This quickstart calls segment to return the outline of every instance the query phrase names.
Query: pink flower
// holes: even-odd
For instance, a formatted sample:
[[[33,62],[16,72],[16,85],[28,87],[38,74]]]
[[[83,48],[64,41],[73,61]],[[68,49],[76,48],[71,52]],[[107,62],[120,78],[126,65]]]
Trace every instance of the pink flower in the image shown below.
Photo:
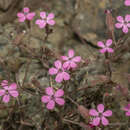
[[[12,96],[16,98],[19,94],[17,90],[16,91],[17,86],[16,83],[11,83],[13,84],[8,85],[8,81],[7,80],[3,80],[1,84],[1,85],[3,88],[4,89],[0,89],[0,96],[3,96],[3,100],[2,98],[3,102],[8,103],[10,99],[10,96]]]
[[[64,95],[64,91],[62,89],[58,89],[54,94],[54,91],[52,87],[47,87],[45,91],[47,95],[43,96],[42,96],[41,100],[43,103],[47,103],[46,107],[48,108],[46,109],[52,110],[55,106],[55,101],[58,105],[62,105],[60,106],[64,105],[65,102],[63,98],[60,97]]]
[[[54,15],[53,13],[49,13],[47,17],[46,14],[46,12],[40,12],[40,15],[41,19],[37,19],[35,23],[36,24],[38,24],[40,28],[43,28],[48,24],[52,26],[56,23],[55,22],[54,19],[53,21]]]
[[[109,124],[109,122],[106,117],[112,116],[112,111],[110,110],[108,110],[104,112],[104,105],[103,104],[99,104],[97,107],[98,113],[95,109],[91,109],[89,112],[90,115],[93,116],[94,116],[92,123],[92,125],[97,126],[100,124],[100,119],[102,123],[104,126],[105,126]]]
[[[74,50],[69,50],[68,53],[68,57],[66,56],[62,56],[62,58],[61,56],[62,60],[66,61],[63,65],[63,67],[69,70],[71,68],[76,68],[77,66],[76,62],[80,62],[81,61],[81,57],[79,56],[74,57]]]
[[[126,113],[126,116],[130,116],[130,103],[126,105],[123,109],[125,111],[126,111],[125,115]]]
[[[125,0],[124,4],[127,6],[130,6],[130,0]]]
[[[17,17],[19,18],[19,22],[24,22],[26,20],[32,20],[35,15],[35,12],[33,12],[29,13],[30,9],[28,7],[24,7],[26,8],[23,8],[23,12],[21,12],[17,13]]]
[[[70,79],[70,75],[67,72],[65,72],[64,68],[62,67],[62,64],[61,61],[58,60],[54,62],[54,64],[56,68],[53,67],[49,69],[49,73],[50,75],[56,75],[56,78],[55,78],[56,82],[58,82],[59,83],[62,82],[63,80],[69,80]],[[56,74],[57,74],[57,75]]]
[[[122,30],[124,33],[128,33],[128,28],[130,28],[130,15],[128,13],[125,17],[125,20],[122,16],[118,16],[117,19],[118,23],[115,24],[115,27],[119,29],[122,28]]]
[[[111,46],[112,42],[111,38],[110,40],[109,38],[106,42],[106,45],[103,45],[105,44],[101,41],[98,42],[98,46],[103,48],[104,49],[100,49],[100,53],[105,53],[106,52],[113,53],[115,51],[111,48],[108,47]]]

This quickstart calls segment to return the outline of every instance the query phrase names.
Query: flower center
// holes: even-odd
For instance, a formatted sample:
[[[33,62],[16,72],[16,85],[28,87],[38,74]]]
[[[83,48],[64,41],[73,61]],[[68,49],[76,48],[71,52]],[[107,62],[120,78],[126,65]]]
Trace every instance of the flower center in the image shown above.
[[[5,90],[5,94],[7,95],[9,93],[8,90]]]
[[[127,25],[129,23],[126,21],[124,21],[124,24]]]
[[[24,15],[27,15],[29,13],[25,12],[24,11]]]
[[[54,100],[55,98],[53,94],[51,97],[51,100]]]
[[[101,118],[102,117],[102,113],[99,112],[99,117]]]

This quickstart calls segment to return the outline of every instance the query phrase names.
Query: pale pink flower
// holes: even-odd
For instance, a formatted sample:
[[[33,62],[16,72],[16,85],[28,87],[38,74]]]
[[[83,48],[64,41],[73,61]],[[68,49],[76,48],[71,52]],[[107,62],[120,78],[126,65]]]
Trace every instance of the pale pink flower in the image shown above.
[[[21,12],[17,13],[17,16],[19,20],[19,22],[24,22],[26,20],[32,20],[35,15],[35,12],[28,12],[31,10],[27,7],[25,7],[24,9],[23,7],[23,12]]]
[[[4,89],[0,89],[0,96],[4,96],[3,97],[2,101],[6,103],[8,103],[10,100],[10,96],[12,96],[16,98],[19,94],[17,90],[16,91],[17,87],[16,83],[11,83],[13,84],[8,85],[8,81],[7,80],[3,80],[1,84],[1,85],[3,88]]]
[[[76,68],[77,66],[76,62],[77,63],[81,61],[81,57],[79,56],[75,56],[74,58],[74,49],[73,51],[72,49],[68,51],[68,56],[64,56],[60,57],[63,58],[61,59],[65,61],[63,65],[63,67],[69,70],[71,68]]]
[[[40,28],[43,28],[48,24],[52,26],[56,23],[55,22],[53,19],[54,19],[54,14],[53,13],[49,13],[47,17],[47,15],[46,12],[40,12],[40,15],[41,19],[37,19],[35,23],[35,24],[39,25]]]
[[[64,95],[64,91],[62,89],[58,89],[54,94],[54,91],[52,87],[47,87],[45,91],[47,95],[43,96],[42,96],[41,100],[43,103],[47,103],[46,107],[48,108],[46,109],[52,110],[55,106],[55,101],[58,105],[63,106],[65,102],[63,98],[60,98]]]
[[[125,0],[124,4],[127,6],[130,6],[130,0]]]
[[[106,42],[106,44],[105,44],[101,41],[100,41],[96,44],[103,49],[100,49],[100,53],[105,53],[106,52],[113,53],[115,51],[111,48],[108,47],[111,46],[112,42],[112,39],[108,39]]]
[[[119,16],[116,18],[118,22],[118,23],[115,24],[115,27],[119,29],[122,28],[122,30],[124,33],[128,33],[128,28],[130,28],[130,15],[128,13],[125,17],[125,19],[121,16]]]
[[[123,109],[125,111],[126,111],[125,115],[126,113],[126,116],[130,116],[130,103],[126,105]]]
[[[105,126],[109,124],[109,122],[106,117],[112,116],[112,111],[110,110],[108,110],[104,112],[104,105],[103,104],[99,104],[97,107],[97,111],[96,109],[90,109],[89,113],[91,116],[95,116],[94,117],[91,123],[92,125],[97,126],[100,124],[100,119],[102,123],[104,126]]]
[[[61,61],[58,60],[54,62],[55,69],[54,67],[53,67],[49,69],[49,74],[52,75],[56,75],[56,79],[55,77],[56,82],[60,83],[61,82],[64,80],[69,80],[70,79],[70,75],[66,72],[65,71],[65,70],[62,65]]]

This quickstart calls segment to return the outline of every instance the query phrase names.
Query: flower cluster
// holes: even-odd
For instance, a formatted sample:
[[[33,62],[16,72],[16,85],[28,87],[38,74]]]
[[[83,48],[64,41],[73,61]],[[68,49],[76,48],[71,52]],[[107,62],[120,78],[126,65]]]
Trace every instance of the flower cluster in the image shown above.
[[[108,39],[106,42],[106,44],[105,44],[101,41],[98,42],[98,46],[102,48],[100,51],[100,53],[106,53],[104,52],[113,53],[114,51],[114,50],[108,46],[111,46],[112,42],[112,39]]]
[[[74,49],[73,51],[72,49],[68,51],[68,56],[63,56],[60,58],[64,61],[65,61],[63,65],[64,68],[68,69],[68,70],[72,68],[72,69],[77,67],[77,64],[75,64],[81,61],[81,57],[79,56],[75,56],[74,58]]]
[[[19,17],[19,22],[24,22],[26,20],[30,20],[28,21],[32,20],[35,15],[35,12],[30,12],[30,9],[28,7],[24,7],[26,8],[23,8],[23,12],[21,12],[17,13],[18,19]]]
[[[45,91],[45,93],[48,95],[42,96],[41,100],[43,103],[47,103],[47,107],[46,105],[47,109],[52,110],[55,106],[55,101],[58,105],[62,105],[60,106],[64,105],[65,102],[63,98],[60,98],[64,95],[64,91],[62,89],[58,89],[55,93],[52,87],[47,87]]]
[[[10,96],[14,97],[15,99],[19,94],[17,90],[16,91],[17,87],[16,83],[13,83],[9,85],[7,80],[3,80],[1,84],[1,85],[3,88],[4,89],[0,89],[0,96],[4,96],[3,97],[2,101],[5,103],[8,103],[10,100]]]
[[[89,116],[94,116],[94,117],[91,123],[93,126],[98,126],[100,123],[100,119],[102,123],[104,126],[105,126],[109,124],[109,122],[106,117],[108,117],[112,116],[112,111],[110,110],[108,110],[104,112],[104,105],[103,104],[99,104],[97,107],[97,111],[96,109],[90,109],[89,114],[91,115]]]
[[[35,24],[39,25],[39,28],[45,28],[47,24],[51,25],[52,27],[55,23],[55,21],[53,20],[55,16],[54,15],[53,13],[49,13],[47,17],[47,15],[46,12],[40,12],[40,15],[41,19],[37,19],[35,23]],[[22,12],[18,12],[17,15],[19,22],[24,22],[25,20],[29,20],[29,21],[33,19],[36,14],[34,13],[36,12],[30,12],[30,9],[27,7],[23,8],[23,11]]]
[[[60,83],[61,82],[64,80],[69,80],[70,79],[70,75],[66,72],[65,71],[65,70],[61,62],[61,61],[58,60],[54,62],[55,69],[54,67],[53,67],[49,69],[49,74],[52,75],[56,75],[56,79],[55,77],[56,82]]]
[[[54,66],[56,66],[49,69],[49,74],[52,75],[56,75],[55,81],[59,83],[60,83],[64,80],[69,80],[70,78],[69,72],[68,74],[67,71],[68,70],[72,68],[73,69],[77,67],[77,64],[75,64],[81,61],[81,57],[79,56],[74,57],[74,50],[69,50],[68,52],[68,56],[61,56],[61,58],[64,62],[65,61],[62,65],[62,61],[58,60],[54,62]]]
[[[130,15],[127,14],[124,19],[122,16],[119,16],[115,19],[117,19],[118,23],[115,24],[115,27],[119,29],[122,28],[122,30],[124,33],[128,33],[128,28],[130,28]]]
[[[53,13],[49,13],[47,17],[47,15],[46,12],[40,12],[40,15],[41,19],[37,19],[35,23],[40,26],[38,27],[40,28],[44,28],[47,24],[51,25],[51,26],[55,24],[55,23],[54,19],[53,21],[54,15]]]
[[[61,83],[62,81],[66,81],[70,80],[70,77],[69,70],[77,68],[78,64],[81,60],[81,57],[79,56],[74,56],[75,53],[74,50],[70,49],[67,56],[61,56],[61,60],[56,60],[54,63],[54,67],[51,67],[49,70],[49,74],[52,75],[56,75],[55,80],[57,83]],[[46,104],[46,108],[50,110],[54,109],[56,103],[61,106],[62,106],[65,104],[65,100],[63,99],[64,93],[65,92],[61,89],[59,89],[53,90],[55,89],[51,86],[45,89],[45,96],[44,94],[41,98],[41,101]],[[109,120],[106,118],[112,116],[112,112],[113,111],[109,110],[104,111],[104,106],[103,104],[99,104],[98,106],[97,104],[97,110],[95,109],[90,109],[89,111],[89,115],[93,117],[90,123],[90,125],[94,126],[98,126],[101,124],[105,126],[106,126],[109,124]],[[8,103],[10,100],[10,96],[16,98],[19,94],[17,90],[17,84],[15,83],[13,83],[9,85],[7,80],[3,80],[1,84],[1,86],[4,88],[0,89],[0,96],[3,96],[2,100],[4,103]],[[40,13],[40,18],[35,21],[35,25],[36,23],[41,29],[46,27],[55,25],[54,14],[52,13],[47,14],[47,13],[43,11],[41,12]],[[117,29],[121,29],[121,27],[124,34],[128,33],[130,26],[130,14],[126,14],[125,17],[119,16],[117,16],[116,20],[117,18],[118,23],[114,24]],[[30,12],[30,10],[28,7],[24,7],[26,8],[23,8],[22,12],[17,13],[17,15],[19,22],[23,22],[26,20],[30,21],[31,20],[33,19],[36,14],[34,13],[36,12]],[[109,48],[112,44],[112,39],[108,39],[105,44],[101,41],[98,41],[97,45],[102,48],[98,51],[100,51],[100,53],[112,53],[114,52],[113,48]],[[126,113],[125,112],[126,116],[130,116],[130,103],[123,108],[123,109]],[[125,0],[124,4],[127,6],[130,6],[130,0]],[[109,13],[110,13],[109,9],[108,12]]]

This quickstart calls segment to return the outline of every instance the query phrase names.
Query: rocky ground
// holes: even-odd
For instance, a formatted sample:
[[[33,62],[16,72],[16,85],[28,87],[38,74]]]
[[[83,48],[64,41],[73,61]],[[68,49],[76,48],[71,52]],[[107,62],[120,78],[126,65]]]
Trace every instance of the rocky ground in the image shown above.
[[[130,121],[121,110],[122,108],[130,98],[126,99],[116,87],[116,83],[124,87],[127,92],[123,93],[129,95],[130,87],[130,78],[127,76],[130,75],[130,34],[124,35],[121,30],[115,29],[115,38],[117,42],[122,37],[122,44],[125,44],[124,48],[116,49],[114,55],[115,58],[111,64],[112,73],[111,74],[111,81],[113,82],[104,83],[103,79],[106,72],[105,59],[104,55],[100,54],[97,45],[97,41],[103,41],[110,38],[107,27],[105,9],[112,9],[112,14],[114,18],[119,15],[123,16],[130,12],[130,8],[124,6],[124,0],[99,0],[75,0],[27,0],[23,1],[15,0],[0,0],[0,73],[0,82],[4,79],[9,79],[12,81],[17,81],[18,84],[22,84],[27,67],[29,66],[28,73],[25,82],[24,87],[26,90],[20,96],[22,104],[18,110],[17,106],[13,108],[9,107],[16,103],[13,101],[5,105],[1,101],[0,106],[0,130],[73,130],[84,130],[86,129],[75,124],[62,121],[61,118],[64,117],[76,122],[87,122],[77,111],[77,106],[72,103],[71,101],[66,98],[66,105],[60,109],[60,107],[50,112],[40,103],[39,88],[35,87],[35,79],[41,84],[40,88],[43,89],[49,85],[50,78],[48,74],[48,67],[51,67],[56,58],[50,55],[48,60],[42,53],[47,54],[47,51],[53,50],[52,51],[62,55],[67,54],[68,49],[74,49],[76,54],[81,56],[85,61],[89,61],[89,65],[84,65],[72,74],[72,79],[67,85],[68,92],[73,100],[89,109],[99,103],[104,102],[107,108],[111,108],[114,114],[110,120],[113,124],[107,127],[102,128],[102,130],[129,130],[130,126],[121,124],[122,123]],[[27,29],[27,25],[24,23],[19,23],[16,16],[18,11],[19,11],[26,6],[27,6],[37,13],[37,18],[40,11],[54,12],[56,24],[52,28],[54,33],[51,33],[46,41],[44,40],[46,36],[45,30],[39,29],[33,19],[30,30]],[[104,99],[104,93],[109,93],[109,96]],[[43,56],[42,63],[38,58],[38,56]],[[83,89],[88,85],[93,86],[89,89]],[[41,52],[42,45],[47,48]],[[115,125],[114,123],[119,123],[119,125]],[[86,90],[82,91],[82,89]]]

